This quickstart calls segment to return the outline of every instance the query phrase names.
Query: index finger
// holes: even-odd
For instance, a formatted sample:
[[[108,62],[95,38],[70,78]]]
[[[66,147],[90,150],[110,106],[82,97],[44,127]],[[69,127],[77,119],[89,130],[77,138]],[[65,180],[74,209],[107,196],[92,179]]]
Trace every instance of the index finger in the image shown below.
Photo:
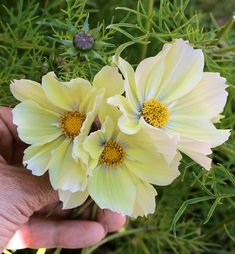
[[[0,107],[0,117],[3,122],[4,122],[11,134],[16,143],[22,144],[22,141],[19,139],[17,131],[17,127],[13,122],[12,108],[6,107]]]
[[[18,136],[17,129],[17,127],[13,122],[12,108],[6,107],[0,107],[0,120],[2,124],[0,127],[0,132],[4,135],[4,139],[1,139],[0,146],[3,149],[0,149],[3,156],[7,161],[8,163],[13,164],[17,164],[22,163],[23,153],[25,149],[27,146],[26,144],[22,142]]]

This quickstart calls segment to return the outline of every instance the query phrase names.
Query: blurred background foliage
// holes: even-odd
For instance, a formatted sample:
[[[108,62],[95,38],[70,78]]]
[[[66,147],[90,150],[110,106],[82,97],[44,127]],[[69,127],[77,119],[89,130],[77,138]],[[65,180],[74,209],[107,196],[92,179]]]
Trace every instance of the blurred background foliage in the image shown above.
[[[231,138],[226,144],[214,150],[213,159],[213,167],[209,173],[184,156],[180,168],[182,174],[173,184],[167,187],[157,187],[158,192],[156,214],[147,217],[129,221],[129,224],[118,233],[111,235],[98,246],[83,251],[83,253],[112,254],[128,254],[177,253],[181,254],[196,253],[211,253],[226,254],[235,253],[235,176],[235,134],[234,130],[235,120],[235,23],[235,2],[230,0],[144,0],[140,1],[114,0],[57,0],[53,1],[45,0],[1,0],[0,15],[0,100],[1,106],[14,106],[16,102],[12,97],[9,90],[9,83],[14,79],[26,78],[40,82],[42,76],[53,69],[62,80],[67,80],[78,76],[91,79],[102,66],[111,62],[111,56],[116,53],[120,54],[135,66],[144,58],[148,56],[156,55],[165,43],[177,38],[183,38],[190,41],[194,46],[203,50],[205,57],[205,70],[219,72],[227,78],[229,95],[228,102],[224,112],[225,117],[218,127],[232,129]],[[88,22],[90,32],[95,33],[95,43],[91,50],[85,51],[74,49],[72,42],[75,33],[88,28]],[[41,249],[38,253],[79,253],[81,250],[46,250]],[[35,250],[19,250],[15,253],[35,253]]]

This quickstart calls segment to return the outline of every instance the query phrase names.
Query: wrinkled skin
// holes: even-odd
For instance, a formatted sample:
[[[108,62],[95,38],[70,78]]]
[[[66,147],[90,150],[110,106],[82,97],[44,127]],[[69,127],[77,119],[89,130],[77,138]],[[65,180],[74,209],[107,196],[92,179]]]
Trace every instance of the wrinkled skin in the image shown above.
[[[67,219],[70,212],[69,210],[61,210],[61,204],[58,199],[58,193],[51,188],[47,175],[40,177],[33,176],[30,172],[22,167],[22,161],[23,151],[26,146],[18,139],[16,128],[12,122],[12,114],[10,108],[1,107],[0,110],[0,207],[0,252],[5,248],[15,249],[26,248],[37,248],[41,247],[52,248],[58,247],[73,248],[81,248],[90,246],[99,242],[107,233],[116,231],[125,224],[126,218],[116,213],[106,210],[98,210],[97,213],[96,221],[85,220],[87,214],[84,214],[83,219],[71,221]],[[49,212],[51,216],[46,216]]]

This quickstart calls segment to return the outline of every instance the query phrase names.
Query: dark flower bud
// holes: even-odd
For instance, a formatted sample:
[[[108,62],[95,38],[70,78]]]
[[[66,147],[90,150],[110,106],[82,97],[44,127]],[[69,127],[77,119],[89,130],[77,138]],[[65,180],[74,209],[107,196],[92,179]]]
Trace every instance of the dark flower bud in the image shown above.
[[[91,35],[84,32],[80,32],[76,34],[75,35],[73,41],[74,47],[77,49],[86,51],[85,50],[91,49],[94,43],[94,40],[92,36]]]

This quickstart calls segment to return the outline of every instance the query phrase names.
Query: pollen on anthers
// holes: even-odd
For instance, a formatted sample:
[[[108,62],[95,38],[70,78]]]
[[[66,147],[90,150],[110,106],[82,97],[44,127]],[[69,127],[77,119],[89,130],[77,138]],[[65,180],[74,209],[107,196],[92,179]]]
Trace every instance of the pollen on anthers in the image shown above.
[[[111,141],[106,142],[104,146],[104,148],[100,156],[99,160],[99,164],[108,168],[115,168],[121,165],[124,161],[126,157],[126,153],[123,145],[114,140],[109,140]]]
[[[71,138],[73,138],[80,134],[80,130],[86,118],[86,115],[83,113],[78,112],[80,111],[74,111],[72,112],[65,112],[60,118],[60,128],[66,137]]]
[[[165,104],[161,102],[154,98],[144,102],[143,107],[141,112],[144,119],[147,123],[153,126],[158,128],[162,128],[165,127],[168,122],[170,117],[170,113],[169,110]]]

